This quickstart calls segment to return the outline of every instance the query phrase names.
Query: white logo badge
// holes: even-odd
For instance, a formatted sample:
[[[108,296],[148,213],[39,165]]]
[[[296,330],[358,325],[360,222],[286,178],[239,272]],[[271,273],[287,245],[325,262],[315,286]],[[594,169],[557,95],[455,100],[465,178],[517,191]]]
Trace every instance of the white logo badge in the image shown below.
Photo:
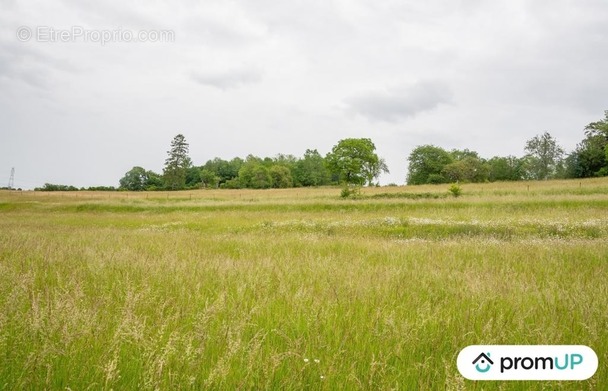
[[[594,375],[598,366],[598,359],[596,354],[591,348],[581,345],[472,345],[463,349],[459,354],[457,360],[457,366],[460,373],[469,380],[585,380]]]

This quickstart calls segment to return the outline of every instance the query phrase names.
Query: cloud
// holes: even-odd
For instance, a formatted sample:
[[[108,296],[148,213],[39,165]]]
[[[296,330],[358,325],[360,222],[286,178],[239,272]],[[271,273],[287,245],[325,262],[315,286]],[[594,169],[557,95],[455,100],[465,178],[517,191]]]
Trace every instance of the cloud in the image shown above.
[[[198,83],[220,89],[226,91],[226,90],[240,87],[246,84],[250,84],[260,82],[263,76],[263,72],[256,68],[241,68],[239,69],[233,69],[222,71],[203,73],[192,73],[191,78]]]
[[[9,80],[24,83],[36,88],[46,90],[50,89],[55,79],[56,73],[75,73],[79,72],[79,68],[67,60],[50,55],[34,47],[29,46],[24,43],[13,43],[0,40],[0,80]]]
[[[261,41],[267,36],[267,28],[265,24],[253,18],[238,4],[218,1],[220,2],[206,2],[202,5],[188,6],[184,12],[185,16],[181,22],[181,30],[192,39],[194,43],[198,45],[211,46],[224,50],[228,47],[235,47],[251,45]]]
[[[39,53],[28,49],[27,47],[0,42],[0,79],[19,81],[34,87],[44,89],[48,88],[49,73],[47,64]]]
[[[483,156],[520,154],[524,141],[546,128],[569,149],[582,139],[584,125],[601,117],[608,98],[608,59],[606,25],[608,10],[604,0],[555,0],[549,8],[541,2],[464,0],[394,1],[354,0],[272,1],[179,0],[154,2],[109,0],[61,0],[57,2],[0,0],[0,134],[13,137],[0,145],[0,171],[15,166],[20,176],[41,177],[38,187],[66,170],[66,183],[82,186],[114,183],[124,171],[136,164],[155,170],[161,169],[167,144],[177,131],[186,133],[196,162],[210,158],[283,153],[301,154],[306,146],[326,152],[339,138],[371,136],[392,169],[387,182],[402,182],[406,174],[403,158],[414,145],[432,143],[442,146],[475,149]],[[18,26],[130,30],[169,29],[175,32],[174,43],[67,43],[19,42],[15,34]],[[74,140],[74,135],[81,135],[76,144],[86,160],[100,170],[94,177],[86,166],[73,164],[71,153],[58,153],[64,139]],[[147,148],[117,153],[115,139],[126,145],[137,145],[143,128],[147,134]],[[198,129],[218,129],[211,135]]]
[[[446,83],[438,81],[423,81],[407,86],[402,86],[376,91],[371,91],[348,98],[345,101],[349,111],[375,121],[394,122],[402,121],[415,116],[420,113],[434,109],[441,104],[450,103],[452,99],[452,93],[450,88]]]

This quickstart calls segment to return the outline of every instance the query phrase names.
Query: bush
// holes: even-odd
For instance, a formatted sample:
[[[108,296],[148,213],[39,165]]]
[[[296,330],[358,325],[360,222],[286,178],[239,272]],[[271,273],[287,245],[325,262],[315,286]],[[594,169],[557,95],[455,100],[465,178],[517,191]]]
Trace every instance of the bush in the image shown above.
[[[460,186],[457,184],[452,184],[449,189],[449,191],[454,197],[458,197],[462,194],[462,190]]]
[[[444,176],[440,174],[431,174],[428,176],[427,183],[430,184],[438,184],[445,183],[447,182]]]
[[[356,198],[360,196],[360,187],[349,187],[347,184],[341,191],[341,197],[344,198]]]
[[[38,191],[78,191],[78,188],[75,187],[70,185],[65,185],[55,184],[45,183],[43,187],[38,187],[33,190]]]

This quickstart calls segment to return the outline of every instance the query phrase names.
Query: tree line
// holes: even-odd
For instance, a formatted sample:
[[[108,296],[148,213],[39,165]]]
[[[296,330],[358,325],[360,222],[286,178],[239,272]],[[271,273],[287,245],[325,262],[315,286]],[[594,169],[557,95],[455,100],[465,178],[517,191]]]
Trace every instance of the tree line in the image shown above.
[[[585,127],[584,138],[571,153],[567,154],[550,133],[545,132],[528,140],[524,146],[525,155],[521,157],[511,156],[496,156],[489,159],[481,158],[477,152],[466,149],[449,151],[433,145],[425,145],[416,147],[409,156],[407,183],[413,185],[438,183],[537,180],[596,177],[608,175],[608,109],[604,119],[589,124]]]
[[[139,166],[134,167],[121,178],[119,190],[141,191],[198,189],[203,188],[225,188],[229,189],[248,188],[258,189],[340,185],[356,186],[377,185],[380,174],[389,172],[386,162],[377,155],[374,143],[368,138],[349,138],[341,140],[324,157],[315,149],[309,149],[300,157],[282,154],[272,157],[261,157],[250,155],[244,158],[236,157],[228,161],[217,157],[200,166],[194,165],[189,155],[189,145],[182,134],[178,134],[171,142],[162,173],[157,173]],[[525,142],[523,156],[495,156],[489,159],[481,158],[477,152],[466,149],[461,150],[455,149],[449,150],[433,145],[417,146],[408,157],[408,171],[406,181],[408,185],[447,183],[560,179],[608,176],[608,110],[605,110],[603,119],[589,124],[584,128],[584,139],[568,154],[548,131],[538,135]],[[47,184],[43,187],[34,189],[47,191],[60,190],[64,191],[79,190],[73,186]],[[80,190],[117,190],[111,186],[99,186]]]
[[[231,189],[248,188],[259,189],[301,187],[335,185],[343,183],[362,186],[375,184],[380,175],[389,171],[384,160],[378,157],[374,143],[368,138],[352,138],[340,140],[326,156],[322,156],[316,149],[307,149],[302,157],[280,154],[274,157],[258,157],[251,154],[244,158],[236,157],[228,161],[217,157],[200,166],[193,165],[188,153],[189,145],[181,133],[172,140],[162,175],[138,166],[132,168],[120,180],[120,188],[133,191],[148,190],[176,190],[206,188],[222,188]]]

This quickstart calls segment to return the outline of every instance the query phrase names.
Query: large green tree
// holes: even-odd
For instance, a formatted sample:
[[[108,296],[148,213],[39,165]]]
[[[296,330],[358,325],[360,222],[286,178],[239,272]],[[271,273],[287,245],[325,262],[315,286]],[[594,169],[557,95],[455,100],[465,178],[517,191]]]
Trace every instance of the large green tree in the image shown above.
[[[542,135],[538,135],[527,141],[525,146],[528,177],[532,179],[541,180],[549,179],[555,177],[562,162],[564,151],[557,142],[548,132],[544,132]]]
[[[522,160],[514,156],[501,157],[495,156],[488,161],[489,168],[488,179],[491,181],[514,181],[521,180],[524,176]]]
[[[124,175],[119,181],[121,189],[133,191],[152,190],[156,190],[163,187],[163,181],[159,174],[141,167],[135,166]]]
[[[147,171],[146,172],[147,179],[146,186],[146,190],[157,190],[162,189],[164,184],[163,181],[162,175],[150,170],[149,170]]]
[[[326,160],[329,170],[338,176],[341,182],[351,185],[364,185],[365,183],[372,184],[374,179],[376,179],[384,172],[388,172],[388,168],[384,162],[375,152],[376,148],[373,142],[368,138],[348,138],[339,141],[332,149],[332,151],[327,155]]]
[[[442,170],[454,160],[451,154],[442,148],[432,145],[423,145],[415,148],[410,154],[408,158],[409,162],[407,181],[408,185],[417,185],[431,183],[443,183],[449,180],[442,175]]]
[[[239,171],[244,162],[243,159],[237,157],[229,161],[224,160],[217,157],[212,160],[207,161],[204,166],[201,167],[202,170],[206,170],[208,173],[206,174],[208,180],[209,178],[209,173],[212,173],[219,178],[218,186],[223,187],[229,181],[234,180],[238,177]]]
[[[293,181],[291,171],[289,167],[282,165],[278,164],[271,166],[268,172],[271,178],[271,187],[276,188],[286,188],[293,187]]]
[[[146,189],[148,180],[148,176],[146,171],[143,167],[135,166],[125,174],[123,178],[119,180],[121,190],[122,189],[133,191],[141,191]]]
[[[585,128],[585,138],[577,146],[574,152],[571,153],[566,160],[568,176],[573,177],[583,177],[604,176],[608,175],[608,109],[604,112],[605,118],[599,121],[588,124]]]
[[[249,155],[239,170],[238,181],[240,187],[259,189],[268,188],[272,187],[272,178],[270,174],[269,169],[265,164],[265,160],[255,156]]]
[[[187,188],[200,188],[202,185],[201,171],[200,167],[191,166],[186,169],[185,186]]]
[[[209,188],[216,188],[219,186],[220,178],[216,173],[208,169],[202,169],[200,173],[201,181],[203,186]]]
[[[325,160],[316,149],[313,150],[307,149],[302,159],[298,160],[295,164],[293,172],[294,180],[298,186],[320,186],[329,184],[330,180],[330,174],[325,164]]]
[[[442,169],[441,174],[444,178],[451,182],[485,182],[488,178],[489,168],[488,164],[481,159],[472,155],[468,155],[447,165]]]
[[[184,188],[186,183],[186,175],[188,170],[191,166],[191,160],[188,155],[189,150],[189,146],[182,134],[177,134],[171,142],[171,149],[167,152],[168,156],[165,162],[165,166],[163,172],[163,176],[165,187],[170,190],[179,190]]]

